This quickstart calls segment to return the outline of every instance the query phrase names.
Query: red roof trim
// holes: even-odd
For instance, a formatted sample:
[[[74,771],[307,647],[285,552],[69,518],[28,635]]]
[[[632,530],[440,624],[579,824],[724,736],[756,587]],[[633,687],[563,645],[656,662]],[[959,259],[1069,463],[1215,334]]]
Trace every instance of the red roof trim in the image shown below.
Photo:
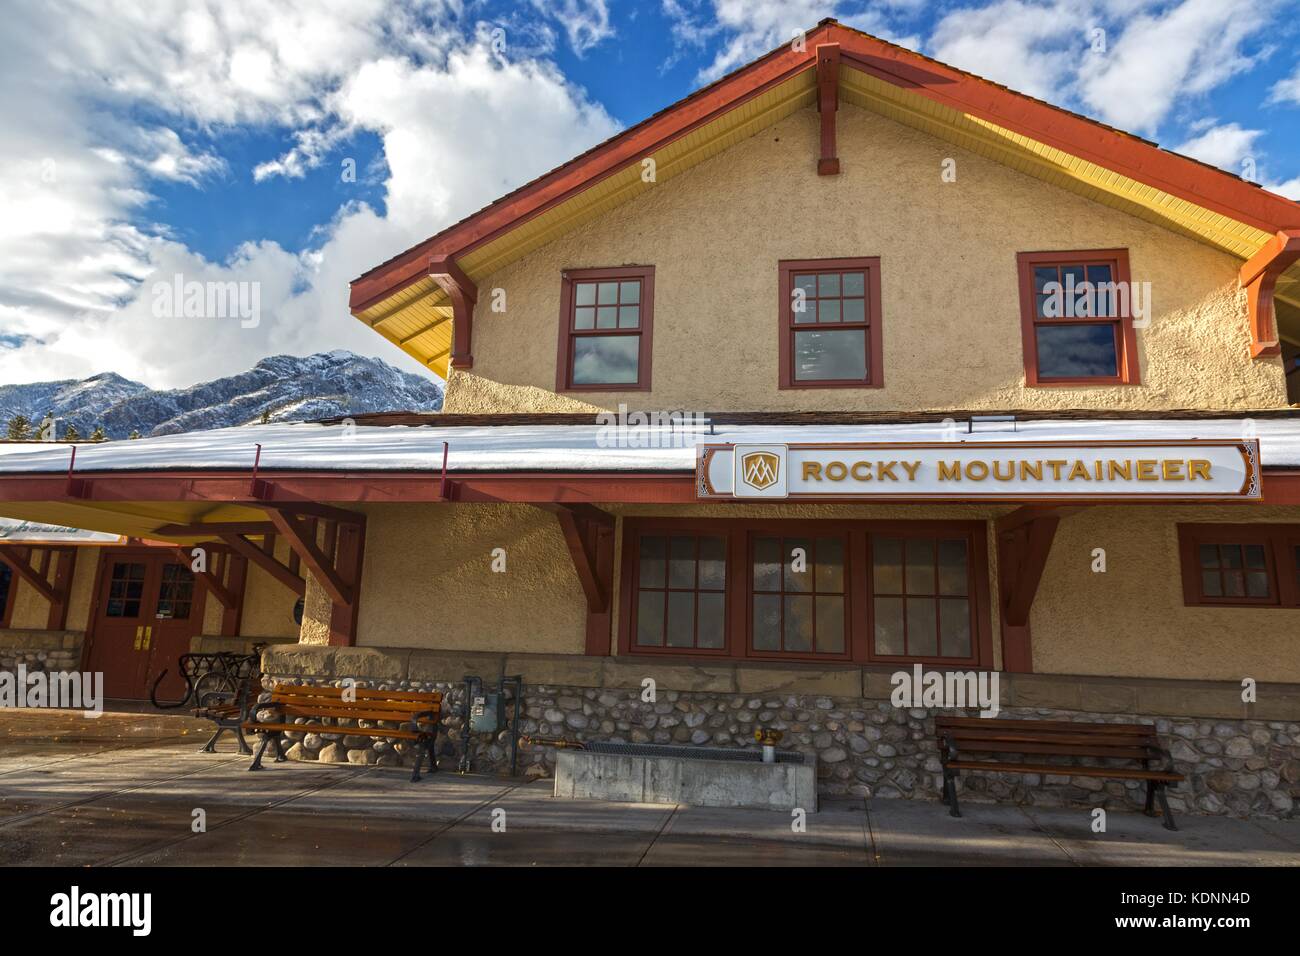
[[[827,19],[807,35],[802,53],[786,44],[520,188],[412,248],[366,272],[351,284],[350,309],[356,314],[427,275],[427,258],[434,253],[457,257],[497,237],[792,76],[815,66],[818,43],[839,42],[844,64],[958,110],[979,117],[1216,212],[1271,233],[1300,226],[1300,205],[1227,173],[1098,122],[1025,95]]]

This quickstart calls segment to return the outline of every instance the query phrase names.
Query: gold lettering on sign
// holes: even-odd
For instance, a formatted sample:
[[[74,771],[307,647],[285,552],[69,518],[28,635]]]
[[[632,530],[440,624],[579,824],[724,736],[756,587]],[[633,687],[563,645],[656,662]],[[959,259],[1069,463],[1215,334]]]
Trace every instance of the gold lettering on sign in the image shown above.
[[[851,473],[853,478],[858,481],[868,481],[872,480],[871,466],[870,462],[860,460],[854,463],[851,469]]]
[[[1108,479],[1114,481],[1119,474],[1126,481],[1131,479],[1132,462],[1128,460],[1121,461],[1113,460],[1108,461],[1107,471]]]
[[[1086,480],[1092,480],[1085,463],[1081,460],[1076,460],[1068,478],[1072,481],[1080,477]]]
[[[974,481],[982,481],[987,478],[989,471],[988,465],[984,462],[980,460],[974,460],[966,464],[965,474],[967,478]]]
[[[1194,460],[1187,461],[1188,479],[1193,480],[1200,478],[1207,480],[1211,480],[1211,462],[1207,460]]]
[[[1061,470],[1068,462],[1064,460],[1048,460],[1047,464],[1052,470],[1053,476],[1053,480],[1060,481],[1061,479]]]
[[[909,481],[916,481],[916,474],[921,464],[920,460],[912,462],[905,461],[901,463],[907,473]]]
[[[940,461],[938,464],[939,481],[954,480],[960,480],[962,476],[961,464],[957,461],[949,462]]]
[[[899,481],[892,469],[898,463],[895,461],[877,462],[877,468],[878,480],[884,481],[887,478],[894,481]]]
[[[842,481],[847,477],[848,471],[847,467],[842,461],[834,461],[826,464],[825,469],[826,477],[832,481]]]
[[[1162,465],[1162,477],[1166,480],[1184,480],[1184,476],[1181,472],[1184,463],[1179,460],[1163,460]]]
[[[993,472],[993,476],[996,480],[1005,481],[1010,481],[1015,479],[1015,462],[1003,462],[995,460],[992,465]],[[1000,466],[1006,465],[1006,475],[1002,474]]]
[[[1156,460],[1141,459],[1137,461],[1137,477],[1139,481],[1154,481],[1159,479],[1155,472]]]
[[[802,476],[804,480],[821,480],[821,463],[814,461],[806,461],[803,463]]]
[[[1042,460],[1032,462],[1026,461],[1020,461],[1020,481],[1026,481],[1030,477],[1037,481],[1041,481],[1043,476],[1042,465]]]

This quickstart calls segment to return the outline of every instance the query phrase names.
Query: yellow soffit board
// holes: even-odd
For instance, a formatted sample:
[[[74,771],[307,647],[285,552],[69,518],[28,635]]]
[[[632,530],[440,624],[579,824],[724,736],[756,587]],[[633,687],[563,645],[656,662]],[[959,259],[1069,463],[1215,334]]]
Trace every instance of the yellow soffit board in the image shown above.
[[[222,505],[215,508],[208,502],[115,502],[107,504],[88,502],[5,502],[3,515],[13,518],[143,538],[155,538],[155,529],[168,524],[186,524],[221,521],[264,521],[267,517],[261,510],[237,505]],[[204,540],[200,538],[169,538],[181,542]]]
[[[1203,242],[1245,260],[1271,238],[1271,234],[985,120],[964,113],[850,67],[841,66],[841,101],[873,112],[1100,203]],[[476,283],[536,249],[792,114],[798,109],[815,104],[815,72],[808,70],[778,85],[654,153],[655,183],[642,181],[642,164],[632,164],[460,258],[458,264]],[[427,277],[357,315],[359,319],[445,379],[451,346],[451,307],[444,292]],[[1300,267],[1296,265],[1278,282],[1277,297],[1300,305]]]

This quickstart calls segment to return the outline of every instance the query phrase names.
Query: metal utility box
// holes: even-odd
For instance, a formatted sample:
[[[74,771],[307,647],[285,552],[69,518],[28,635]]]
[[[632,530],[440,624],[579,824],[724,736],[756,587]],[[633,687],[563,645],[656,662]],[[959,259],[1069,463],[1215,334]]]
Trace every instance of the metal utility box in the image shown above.
[[[471,702],[470,715],[470,730],[475,733],[496,733],[502,729],[502,720],[501,695],[497,693],[485,693],[473,697]]]

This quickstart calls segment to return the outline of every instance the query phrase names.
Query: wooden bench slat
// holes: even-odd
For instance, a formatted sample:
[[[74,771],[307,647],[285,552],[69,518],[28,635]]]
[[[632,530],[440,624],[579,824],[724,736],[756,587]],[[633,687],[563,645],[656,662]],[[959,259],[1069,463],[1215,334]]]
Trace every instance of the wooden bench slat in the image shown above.
[[[1169,782],[1178,782],[1184,779],[1183,775],[1173,772],[1135,768],[1094,767],[1078,765],[1060,765],[958,760],[947,762],[948,767],[956,769],[983,770],[998,772],[1049,774],[1063,776],[1083,776],[1128,779],[1159,780]]]
[[[1157,749],[1136,747],[1122,748],[1093,747],[1076,745],[1067,747],[1053,744],[1043,744],[1027,743],[1009,745],[997,742],[986,742],[964,741],[958,747],[958,753],[1019,753],[1043,755],[1078,756],[1138,760],[1163,758],[1163,753]],[[940,742],[940,750],[944,749]]]
[[[288,716],[386,721],[401,723],[407,722],[417,714],[428,714],[432,716],[422,719],[436,719],[440,712],[435,709],[422,709],[403,712],[389,711],[375,711],[368,709],[351,709],[335,707],[306,707],[295,705],[263,703],[250,708],[250,712],[271,710]]]
[[[957,743],[959,749],[963,740],[981,743],[995,741],[1001,741],[1009,743],[1034,743],[1067,745],[1078,744],[1082,745],[1093,744],[1100,746],[1133,747],[1141,738],[1117,738],[1102,734],[1048,732],[1040,733],[1029,731],[1002,731],[996,730],[985,733],[961,733],[941,732],[938,736],[942,738],[948,736]]]
[[[378,738],[418,739],[422,735],[408,730],[377,728],[342,728],[331,725],[247,722],[243,726],[245,730],[282,733],[293,732],[368,736]],[[355,734],[342,734],[346,731],[355,731]]]
[[[425,709],[436,709],[441,707],[441,700],[414,700],[393,701],[374,699],[360,699],[353,701],[345,701],[340,698],[296,695],[284,695],[272,694],[268,700],[304,706],[342,706],[347,707],[362,706],[374,709],[388,709],[413,711]]]
[[[358,700],[384,700],[440,702],[442,698],[441,692],[387,691],[365,688],[354,688],[349,691]],[[276,684],[273,692],[298,697],[315,697],[342,698],[345,688],[340,688],[290,684]]]
[[[1153,736],[1157,733],[1154,725],[1118,723],[1094,723],[1070,721],[1055,721],[1026,719],[972,718],[939,716],[935,718],[936,728],[978,728],[1015,729],[1019,727],[1032,727],[1044,730],[1055,730],[1076,731],[1081,729],[1088,730],[1095,728],[1118,734],[1131,734]]]

